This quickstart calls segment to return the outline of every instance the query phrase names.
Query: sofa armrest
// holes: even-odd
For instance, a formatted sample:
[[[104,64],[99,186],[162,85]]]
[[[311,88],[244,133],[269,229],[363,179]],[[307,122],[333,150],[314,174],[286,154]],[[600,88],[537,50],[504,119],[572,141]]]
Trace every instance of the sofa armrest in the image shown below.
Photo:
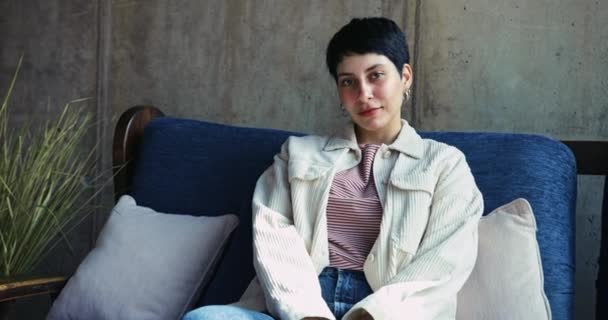
[[[577,173],[580,175],[608,175],[608,141],[561,141],[571,149],[575,156],[577,165]]]
[[[120,196],[126,194],[131,190],[132,178],[134,174],[134,167],[138,152],[145,128],[149,122],[156,118],[165,116],[158,108],[151,106],[135,106],[130,108],[121,115],[115,128],[113,140],[113,160],[114,182],[114,192],[116,202]]]

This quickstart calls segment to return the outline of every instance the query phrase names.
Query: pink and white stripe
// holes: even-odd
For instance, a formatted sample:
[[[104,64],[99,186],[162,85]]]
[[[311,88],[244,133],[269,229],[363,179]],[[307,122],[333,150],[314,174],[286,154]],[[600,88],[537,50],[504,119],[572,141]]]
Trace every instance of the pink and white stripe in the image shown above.
[[[349,169],[336,174],[331,187],[326,211],[328,232],[330,262],[330,266],[343,269],[362,270],[364,262],[378,236],[382,217],[382,208],[378,196],[373,176],[373,163],[375,155],[380,146],[370,144],[361,147],[362,153],[362,159],[358,166]]]

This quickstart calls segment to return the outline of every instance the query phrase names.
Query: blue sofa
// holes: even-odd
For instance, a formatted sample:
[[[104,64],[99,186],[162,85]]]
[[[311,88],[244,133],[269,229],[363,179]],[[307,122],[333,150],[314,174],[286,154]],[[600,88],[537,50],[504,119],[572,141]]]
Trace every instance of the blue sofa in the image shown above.
[[[251,245],[251,197],[257,177],[272,163],[273,155],[278,152],[283,141],[290,135],[302,135],[298,133],[267,129],[239,127],[187,119],[164,117],[158,109],[147,107],[135,107],[125,112],[119,121],[115,137],[115,165],[127,164],[125,169],[116,173],[116,197],[129,192],[140,204],[160,211],[181,214],[197,212],[208,215],[238,214],[240,222],[199,301],[200,305],[229,303],[237,300],[254,275]],[[574,251],[576,184],[576,165],[574,156],[568,147],[558,141],[538,135],[491,133],[435,132],[421,132],[422,136],[454,145],[464,152],[484,198],[486,214],[499,206],[519,197],[527,199],[533,208],[538,226],[538,239],[544,271],[544,284],[554,320],[573,319],[575,258]]]

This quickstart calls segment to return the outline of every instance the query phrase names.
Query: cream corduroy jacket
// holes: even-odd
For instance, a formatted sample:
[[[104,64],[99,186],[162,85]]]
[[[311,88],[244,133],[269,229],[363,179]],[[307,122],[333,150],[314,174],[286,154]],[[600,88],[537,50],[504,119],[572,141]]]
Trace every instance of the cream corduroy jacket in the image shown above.
[[[454,319],[456,310],[456,295],[471,272],[477,256],[478,237],[477,228],[483,209],[483,201],[464,156],[458,149],[436,141],[422,138],[402,119],[402,129],[392,145],[382,145],[375,156],[373,170],[376,187],[383,209],[383,215],[379,234],[364,264],[364,273],[374,292],[351,309],[343,319],[356,319],[357,310],[364,309],[377,320],[390,319]],[[323,268],[329,265],[326,207],[331,184],[336,173],[357,165],[361,159],[361,151],[357,144],[353,126],[349,125],[342,134],[331,137],[310,136],[289,138],[283,145],[280,153],[274,157],[274,164],[258,179],[253,198],[253,222],[254,264],[257,274],[237,305],[257,310],[267,309],[273,316],[287,320],[311,317],[335,318],[322,298],[318,277]]]

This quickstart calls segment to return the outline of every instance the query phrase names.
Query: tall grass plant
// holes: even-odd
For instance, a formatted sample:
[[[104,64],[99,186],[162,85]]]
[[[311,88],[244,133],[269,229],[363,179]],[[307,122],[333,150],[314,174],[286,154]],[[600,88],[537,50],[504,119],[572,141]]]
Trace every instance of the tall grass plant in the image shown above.
[[[30,273],[53,246],[62,239],[67,241],[67,232],[93,210],[92,204],[98,192],[94,186],[101,181],[95,177],[94,157],[96,147],[85,147],[84,141],[87,134],[94,126],[94,117],[81,106],[84,99],[70,101],[55,118],[49,120],[41,127],[26,124],[19,129],[9,128],[9,102],[22,62],[21,58],[0,109],[0,275],[11,276]]]

